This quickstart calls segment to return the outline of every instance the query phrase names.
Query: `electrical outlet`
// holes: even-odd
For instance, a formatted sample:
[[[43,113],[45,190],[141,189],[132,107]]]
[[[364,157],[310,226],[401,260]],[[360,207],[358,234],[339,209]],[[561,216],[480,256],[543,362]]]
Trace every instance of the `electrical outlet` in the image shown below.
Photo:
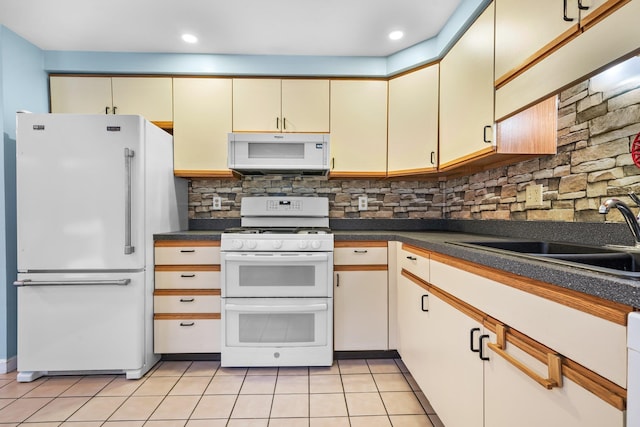
[[[543,205],[543,185],[539,184],[531,185],[526,187],[525,194],[525,207],[537,207]]]
[[[358,210],[361,211],[366,211],[368,208],[368,200],[367,196],[359,196],[358,199]]]
[[[213,198],[213,202],[212,209],[215,210],[221,210],[221,197],[217,196],[214,196]]]

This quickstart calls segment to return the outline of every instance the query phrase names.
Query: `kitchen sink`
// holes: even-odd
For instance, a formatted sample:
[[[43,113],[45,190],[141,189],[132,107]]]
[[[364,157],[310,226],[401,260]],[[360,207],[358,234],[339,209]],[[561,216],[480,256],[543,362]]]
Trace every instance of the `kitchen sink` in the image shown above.
[[[546,261],[562,265],[571,266],[627,278],[640,279],[640,252],[630,248],[618,248],[599,246],[593,246],[554,242],[515,240],[504,240],[502,241],[483,241],[453,242],[449,243],[476,249],[481,249],[533,259]]]

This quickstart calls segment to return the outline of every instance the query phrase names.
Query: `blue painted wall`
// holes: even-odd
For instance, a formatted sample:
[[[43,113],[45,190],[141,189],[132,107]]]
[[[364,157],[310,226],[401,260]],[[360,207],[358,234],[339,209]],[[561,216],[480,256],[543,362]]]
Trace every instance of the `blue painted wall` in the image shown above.
[[[19,110],[28,110],[34,112],[48,112],[48,102],[47,75],[44,70],[44,53],[38,48],[20,37],[5,27],[0,26],[0,131],[3,137],[3,148],[0,152],[0,169],[0,188],[3,192],[0,201],[0,350],[0,359],[9,359],[17,354],[16,338],[16,291],[13,285],[16,275],[16,194],[15,165],[16,143],[15,112]]]

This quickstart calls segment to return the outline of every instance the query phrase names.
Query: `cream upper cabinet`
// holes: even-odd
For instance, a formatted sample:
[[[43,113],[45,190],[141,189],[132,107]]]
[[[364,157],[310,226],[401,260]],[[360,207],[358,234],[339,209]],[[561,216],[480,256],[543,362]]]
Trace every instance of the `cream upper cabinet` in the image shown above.
[[[440,66],[440,155],[439,168],[445,169],[471,157],[494,150],[492,131],[494,116],[494,76],[493,69],[494,47],[494,5],[492,2],[441,61]]]
[[[261,132],[329,132],[329,81],[320,79],[269,79],[235,78],[233,82],[233,130],[240,132],[246,131]]]
[[[399,176],[434,171],[437,166],[438,148],[438,91],[439,65],[435,64],[389,80],[388,143],[388,176]]]
[[[105,114],[140,114],[150,121],[159,122],[171,122],[173,118],[172,79],[168,77],[98,77],[65,76],[50,76],[51,113]]]
[[[495,29],[496,33],[495,56],[495,77],[498,82],[515,72],[520,68],[526,66],[537,57],[542,55],[557,46],[560,41],[579,31],[577,0],[542,0],[532,1],[510,0],[495,0]]]
[[[227,167],[227,135],[232,129],[232,80],[228,78],[174,78],[173,82],[174,112],[174,168],[177,175],[191,176],[195,175],[204,176],[225,175],[229,174]]]
[[[495,118],[498,120],[556,93],[564,87],[587,77],[595,71],[615,62],[637,50],[640,45],[640,27],[637,23],[637,18],[640,14],[640,1],[630,1],[615,9],[618,4],[608,8],[615,8],[613,12],[589,27],[581,34],[546,56],[540,61],[497,89],[496,94]],[[499,57],[498,47],[499,33],[496,32],[496,65]],[[496,3],[497,17],[500,9],[501,0]],[[610,1],[600,7],[610,6]],[[518,2],[519,7],[525,3]],[[496,76],[500,75],[496,68]]]
[[[330,105],[331,119],[331,140],[330,144],[331,156],[331,177],[386,177],[387,131],[387,82],[383,80],[331,80],[331,101]]]

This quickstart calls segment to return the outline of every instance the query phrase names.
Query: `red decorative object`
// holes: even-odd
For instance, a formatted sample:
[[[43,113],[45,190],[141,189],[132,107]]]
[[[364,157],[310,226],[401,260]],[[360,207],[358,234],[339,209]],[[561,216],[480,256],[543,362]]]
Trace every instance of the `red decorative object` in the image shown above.
[[[640,168],[640,133],[638,133],[635,138],[631,145],[630,149],[632,157],[633,160],[635,165]]]

